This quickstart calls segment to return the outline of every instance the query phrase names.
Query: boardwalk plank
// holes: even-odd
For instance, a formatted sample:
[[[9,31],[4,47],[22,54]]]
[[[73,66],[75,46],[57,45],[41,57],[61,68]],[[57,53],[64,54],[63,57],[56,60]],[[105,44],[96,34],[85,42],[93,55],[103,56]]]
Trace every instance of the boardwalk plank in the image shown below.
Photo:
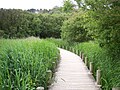
[[[58,66],[57,72],[55,74],[55,79],[54,83],[50,86],[49,90],[100,90],[100,89],[97,85],[96,87],[95,81],[93,77],[89,72],[89,71],[83,62],[80,57],[71,52],[61,49],[60,50],[61,58],[60,62]]]

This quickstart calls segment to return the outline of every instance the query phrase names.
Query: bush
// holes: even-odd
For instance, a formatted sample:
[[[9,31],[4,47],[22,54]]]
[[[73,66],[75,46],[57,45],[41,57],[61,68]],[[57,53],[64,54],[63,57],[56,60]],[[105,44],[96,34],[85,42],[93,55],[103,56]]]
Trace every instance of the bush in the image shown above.
[[[75,13],[74,15],[64,22],[62,27],[61,28],[62,33],[61,31],[61,37],[62,39],[67,41],[70,42],[80,42],[87,41],[91,38],[88,36],[87,37],[87,32],[85,28],[83,26],[84,19],[83,21],[84,17],[84,12],[80,13]]]

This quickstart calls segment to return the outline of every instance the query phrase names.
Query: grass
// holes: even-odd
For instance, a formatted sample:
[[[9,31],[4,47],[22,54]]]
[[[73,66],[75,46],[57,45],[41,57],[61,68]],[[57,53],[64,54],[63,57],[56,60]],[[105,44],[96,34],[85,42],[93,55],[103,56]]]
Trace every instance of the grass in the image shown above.
[[[74,48],[74,46],[78,43],[68,43],[67,41],[63,41],[62,39],[48,38],[46,39],[44,39],[55,44],[57,45],[55,46],[64,47],[69,47]]]
[[[47,75],[46,71],[53,68],[52,63],[54,61],[59,57],[59,51],[56,46],[56,45],[45,40],[33,39],[27,39],[7,40],[2,39],[1,41],[0,39],[0,90],[36,90],[36,87],[41,86],[45,87],[46,90],[47,86]]]
[[[60,40],[50,39],[51,40],[47,39],[50,41],[55,43],[59,46],[62,46],[63,43],[63,46],[71,47],[75,49],[83,52],[86,57],[87,55],[89,63],[91,61],[92,61],[94,65],[94,78],[96,75],[96,70],[99,69],[100,69],[102,73],[101,82],[102,86],[102,90],[110,90],[114,87],[120,87],[120,58],[116,58],[112,56],[111,57],[110,51],[108,54],[104,48],[100,48],[98,44],[94,42],[88,42],[80,43],[70,44],[64,41]]]

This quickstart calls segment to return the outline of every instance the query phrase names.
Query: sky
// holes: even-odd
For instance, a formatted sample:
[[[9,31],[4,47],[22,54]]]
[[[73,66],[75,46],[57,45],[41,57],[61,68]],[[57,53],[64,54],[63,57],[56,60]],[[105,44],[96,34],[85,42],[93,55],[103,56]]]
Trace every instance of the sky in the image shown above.
[[[23,9],[24,10],[33,8],[36,9],[51,9],[55,6],[62,6],[63,4],[63,0],[0,0],[0,8],[4,8],[9,9],[9,8],[14,9],[12,8],[17,9]]]

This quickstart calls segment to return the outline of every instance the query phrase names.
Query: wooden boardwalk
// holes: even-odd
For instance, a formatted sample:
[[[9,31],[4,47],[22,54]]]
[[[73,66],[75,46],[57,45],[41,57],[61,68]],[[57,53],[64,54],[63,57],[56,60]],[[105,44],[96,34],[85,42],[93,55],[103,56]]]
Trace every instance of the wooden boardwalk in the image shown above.
[[[60,50],[61,58],[60,62],[58,66],[57,72],[55,74],[55,79],[54,83],[50,86],[49,90],[100,90],[98,86],[95,83],[95,81],[93,77],[89,72],[89,71],[83,62],[80,57],[71,52],[61,49]]]

